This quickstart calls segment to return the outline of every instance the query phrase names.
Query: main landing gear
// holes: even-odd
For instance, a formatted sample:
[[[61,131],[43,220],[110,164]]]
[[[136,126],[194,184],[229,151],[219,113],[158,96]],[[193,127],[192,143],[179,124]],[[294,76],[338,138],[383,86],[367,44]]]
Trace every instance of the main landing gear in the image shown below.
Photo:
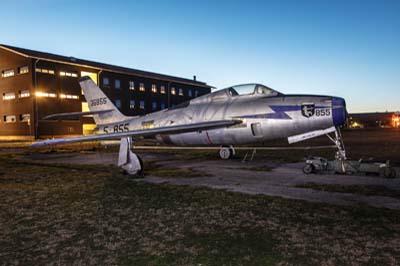
[[[234,157],[235,153],[235,148],[234,150],[233,146],[222,146],[219,151],[219,154],[220,158],[225,160],[232,159]]]
[[[132,140],[130,137],[126,137],[121,139],[118,161],[118,167],[120,167],[129,175],[140,177],[143,175],[143,163],[140,157],[131,151],[131,148]]]

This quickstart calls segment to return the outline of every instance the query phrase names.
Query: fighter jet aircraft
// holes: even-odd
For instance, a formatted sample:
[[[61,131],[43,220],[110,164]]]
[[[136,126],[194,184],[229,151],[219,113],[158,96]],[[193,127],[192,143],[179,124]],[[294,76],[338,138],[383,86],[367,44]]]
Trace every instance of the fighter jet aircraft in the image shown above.
[[[79,137],[48,140],[37,142],[31,146],[36,146],[60,144],[75,142],[117,139],[121,139],[118,164],[130,174],[134,175],[142,172],[143,166],[141,159],[131,151],[131,143],[139,137],[153,136],[160,142],[183,146],[216,145],[220,146],[220,156],[224,159],[234,156],[234,145],[253,143],[280,138],[287,138],[289,143],[293,143],[335,132],[337,137],[331,139],[337,144],[341,156],[345,157],[338,127],[345,123],[347,114],[345,100],[339,97],[310,95],[286,95],[261,84],[247,84],[234,86],[204,95],[173,107],[142,116],[130,117],[123,115],[97,85],[88,77],[82,77],[79,82],[91,112],[55,114],[45,117],[50,118],[74,115],[92,114],[98,129],[97,134]]]

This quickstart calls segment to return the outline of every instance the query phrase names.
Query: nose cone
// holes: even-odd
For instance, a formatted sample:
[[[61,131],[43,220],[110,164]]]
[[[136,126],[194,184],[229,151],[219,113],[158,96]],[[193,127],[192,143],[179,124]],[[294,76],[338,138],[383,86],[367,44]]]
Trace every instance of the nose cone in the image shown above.
[[[332,114],[333,124],[336,126],[340,126],[345,124],[347,119],[347,113],[345,100],[342,98],[337,97],[333,97],[332,100]]]

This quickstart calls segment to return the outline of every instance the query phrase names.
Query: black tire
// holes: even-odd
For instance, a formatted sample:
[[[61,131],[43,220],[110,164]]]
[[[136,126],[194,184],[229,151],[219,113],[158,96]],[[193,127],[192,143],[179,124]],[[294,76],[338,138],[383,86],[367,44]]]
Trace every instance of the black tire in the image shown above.
[[[313,165],[309,164],[305,164],[305,166],[303,168],[303,173],[307,174],[307,175],[315,172],[315,167]]]
[[[135,174],[134,175],[130,174],[125,170],[123,170],[123,174],[128,176],[129,179],[131,179],[144,178],[145,177],[144,172],[144,165],[142,160],[140,156],[136,155],[139,161],[141,169]]]
[[[140,156],[137,155],[138,161],[139,159],[141,169],[140,169],[136,175],[138,177],[144,177],[144,166],[143,161]]]
[[[396,169],[391,168],[388,168],[384,169],[384,170],[383,174],[385,178],[395,178],[397,174],[395,170]]]
[[[397,173],[395,169],[392,169],[392,178],[396,178],[397,177]]]

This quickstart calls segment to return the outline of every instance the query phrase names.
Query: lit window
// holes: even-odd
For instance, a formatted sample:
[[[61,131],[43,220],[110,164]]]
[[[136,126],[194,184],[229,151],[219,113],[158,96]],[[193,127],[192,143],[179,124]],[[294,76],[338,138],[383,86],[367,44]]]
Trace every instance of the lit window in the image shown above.
[[[16,121],[16,116],[14,115],[5,115],[3,118],[5,123],[15,123]]]
[[[176,95],[176,92],[175,87],[172,87],[171,89],[171,93],[172,95]]]
[[[61,94],[60,93],[60,98],[63,99],[79,99],[79,96],[77,95]]]
[[[6,70],[2,71],[2,77],[10,77],[15,75],[13,74],[15,74],[13,69],[8,69],[10,70]]]
[[[157,88],[155,84],[152,84],[152,89],[151,89],[153,93],[157,93]]]
[[[130,109],[134,109],[135,107],[135,101],[134,100],[130,100]]]
[[[183,96],[183,89],[179,88],[179,95],[182,96]]]
[[[115,105],[117,108],[121,108],[121,100],[120,99],[116,99],[115,101]]]
[[[20,114],[20,121],[23,122],[30,122],[30,114]]]
[[[120,89],[121,85],[121,84],[120,80],[116,79],[115,82],[115,87],[116,89]]]
[[[56,72],[52,69],[38,68],[36,68],[36,72],[47,74],[49,74],[54,75],[55,73]]]
[[[144,83],[140,83],[139,88],[140,91],[145,91],[145,88]]]
[[[16,98],[16,96],[14,92],[9,92],[11,93],[3,93],[3,100],[12,100]]]
[[[30,97],[30,93],[29,90],[21,90],[19,93],[19,98],[25,98]]]
[[[76,72],[72,72],[60,71],[60,76],[74,77],[78,77],[78,74]],[[43,73],[43,70],[42,71]]]
[[[195,90],[195,97],[198,97],[198,90]]]
[[[19,67],[18,70],[18,74],[24,74],[29,72],[29,67],[27,66],[21,66],[23,67]]]
[[[188,91],[188,96],[191,97],[192,97],[192,90],[190,88]]]
[[[160,88],[160,92],[161,94],[165,94],[165,86],[162,85]]]
[[[144,109],[145,107],[145,103],[142,99],[140,102],[140,109]]]
[[[109,86],[109,78],[105,77],[103,79],[103,85],[105,86]]]
[[[135,88],[134,81],[129,81],[129,90],[135,90]]]
[[[161,110],[165,109],[165,103],[163,102],[161,102],[160,105]]]
[[[152,110],[156,110],[157,108],[157,102],[153,101],[152,104]]]
[[[58,96],[54,93],[41,92],[37,92],[35,93],[36,97],[46,97],[55,98]]]

